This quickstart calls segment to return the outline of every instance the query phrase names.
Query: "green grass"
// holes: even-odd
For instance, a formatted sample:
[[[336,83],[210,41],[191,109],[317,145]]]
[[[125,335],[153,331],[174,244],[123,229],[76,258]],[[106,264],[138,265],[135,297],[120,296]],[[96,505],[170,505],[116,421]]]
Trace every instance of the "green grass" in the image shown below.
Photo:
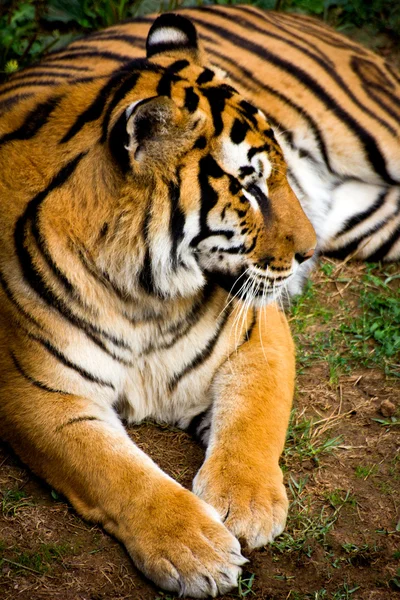
[[[27,494],[22,490],[18,490],[10,488],[2,491],[1,494],[0,505],[2,514],[5,516],[15,516],[16,514],[21,508],[34,506],[33,505],[32,499],[27,497]]]
[[[283,454],[283,469],[286,470],[288,464],[293,463],[298,463],[308,459],[312,461],[318,467],[322,455],[332,452],[343,440],[341,436],[330,437],[329,435],[320,436],[318,427],[315,423],[314,419],[306,417],[298,417],[297,410],[293,409],[287,435],[287,438]]]
[[[238,582],[238,591],[237,596],[241,599],[245,598],[250,597],[256,593],[252,589],[255,577],[255,574],[244,575],[240,576]]]
[[[353,494],[348,490],[335,489],[335,490],[325,493],[325,498],[329,503],[333,509],[337,509],[347,504],[354,508],[357,506],[357,501]]]
[[[49,544],[41,543],[38,549],[32,550],[22,550],[18,547],[14,547],[6,550],[4,545],[0,559],[0,571],[5,564],[17,573],[25,571],[33,572],[37,574],[49,574],[52,570],[55,564],[62,563],[65,556],[72,555],[76,552],[72,545],[63,543],[56,544],[54,543]]]
[[[332,511],[331,506],[319,505],[314,501],[313,497],[306,492],[307,477],[296,479],[291,475],[288,484],[291,497],[291,505],[288,523],[286,531],[272,543],[272,547],[276,554],[292,553],[296,552],[309,558],[312,556],[316,545],[320,546],[325,549],[327,548],[327,535],[336,521],[339,513],[344,505],[344,502]]]
[[[379,469],[378,465],[374,464],[372,465],[357,465],[355,469],[355,476],[358,478],[366,480],[367,479],[371,476],[373,476],[377,474]]]
[[[314,592],[304,594],[293,591],[289,592],[289,595],[287,596],[287,600],[352,600],[352,596],[356,591],[360,589],[359,586],[350,585],[345,582],[337,591],[330,593],[324,588]]]
[[[393,265],[382,267],[378,264],[365,265],[363,276],[358,280],[335,276],[332,263],[326,262],[321,265],[322,272],[328,277],[321,285],[329,283],[331,277],[340,286],[350,285],[354,293],[355,305],[350,304],[347,299],[340,301],[334,309],[325,305],[312,282],[308,283],[304,294],[295,301],[291,310],[291,319],[298,348],[298,361],[301,372],[320,361],[328,365],[330,382],[333,386],[337,384],[341,375],[350,372],[354,367],[379,368],[388,376],[400,377],[400,298],[399,277]],[[399,422],[396,418],[387,420],[381,424],[390,426]]]

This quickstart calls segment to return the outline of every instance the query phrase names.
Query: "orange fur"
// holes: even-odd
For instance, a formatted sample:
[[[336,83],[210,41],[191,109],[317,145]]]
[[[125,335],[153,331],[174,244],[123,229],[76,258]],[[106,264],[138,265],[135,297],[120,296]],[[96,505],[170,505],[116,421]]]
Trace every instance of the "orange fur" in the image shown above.
[[[236,535],[253,548],[268,542],[284,528],[287,500],[278,463],[283,446],[293,394],[294,350],[285,317],[272,302],[277,288],[292,275],[295,256],[306,256],[315,245],[315,234],[288,183],[282,152],[264,116],[216,74],[202,85],[198,78],[210,75],[195,47],[186,51],[157,54],[146,64],[114,72],[99,62],[97,79],[39,89],[33,100],[30,95],[1,120],[3,142],[0,146],[0,217],[4,234],[1,242],[0,383],[0,433],[32,469],[64,494],[84,517],[100,523],[124,543],[136,565],[162,588],[197,597],[220,594],[234,587],[244,561]],[[206,459],[194,482],[194,495],[165,475],[127,436],[117,412],[118,407],[130,422],[148,417],[186,427],[192,418],[212,406],[212,423]],[[171,77],[169,92],[158,93],[164,76],[179,69],[179,76]],[[231,140],[235,127],[244,131],[242,141]],[[225,94],[222,112],[217,116],[221,95]],[[231,299],[230,284],[237,286]]]

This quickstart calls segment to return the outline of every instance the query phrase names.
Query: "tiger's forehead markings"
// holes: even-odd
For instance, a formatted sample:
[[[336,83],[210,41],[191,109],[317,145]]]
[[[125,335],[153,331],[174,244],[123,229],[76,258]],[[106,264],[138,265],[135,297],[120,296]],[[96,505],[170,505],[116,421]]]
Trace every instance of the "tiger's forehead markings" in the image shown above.
[[[157,91],[158,95],[171,97],[172,89],[172,85],[182,79],[178,73],[184,69],[190,64],[188,60],[184,59],[174,61],[174,62],[167,67],[166,67],[164,72],[160,79],[159,83],[157,87]]]

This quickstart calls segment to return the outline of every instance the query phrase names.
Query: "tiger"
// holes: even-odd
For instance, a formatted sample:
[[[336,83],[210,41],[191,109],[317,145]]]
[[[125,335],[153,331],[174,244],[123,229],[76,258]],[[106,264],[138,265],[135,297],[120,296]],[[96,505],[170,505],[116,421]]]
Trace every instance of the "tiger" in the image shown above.
[[[341,259],[348,257],[376,262],[380,260],[396,261],[400,256],[400,146],[399,142],[400,114],[400,77],[390,63],[314,18],[303,15],[261,10],[251,5],[221,6],[178,9],[177,14],[185,15],[195,23],[212,64],[223,70],[237,89],[264,112],[278,139],[288,166],[288,179],[316,231],[318,240],[317,253]],[[45,61],[12,78],[0,96],[0,109],[18,101],[19,96],[34,93],[38,86],[57,86],[62,82],[86,81],[135,57],[142,56],[146,46],[146,35],[155,15],[148,15],[95,33],[71,44],[64,50],[50,55]],[[299,277],[289,285],[293,293],[299,292]],[[307,274],[313,261],[309,261],[300,268]]]
[[[135,565],[159,587],[181,595],[201,598],[223,594],[235,587],[245,561],[239,540],[252,550],[268,543],[283,531],[289,506],[279,462],[284,444],[294,390],[295,356],[287,320],[277,304],[285,286],[316,250],[316,233],[288,181],[285,157],[265,113],[234,87],[224,72],[209,63],[194,24],[183,15],[165,14],[154,21],[147,35],[145,57],[110,50],[94,50],[101,33],[88,39],[89,51],[77,43],[12,78],[1,88],[0,147],[1,244],[0,249],[0,435],[34,472],[62,494],[85,519],[99,523],[124,544]],[[163,472],[130,438],[124,426],[146,419],[194,430],[207,448],[191,492]]]
[[[163,589],[200,598],[233,590],[244,562],[238,539],[251,549],[268,543],[284,529],[288,505],[279,464],[293,396],[294,348],[285,317],[276,303],[286,290],[296,294],[318,255],[392,261],[399,257],[399,75],[381,58],[310,17],[262,11],[250,6],[184,8],[171,15],[143,17],[88,35],[10,78],[0,89],[0,184],[4,233],[0,265],[2,340],[0,434],[32,469],[65,495],[84,518],[97,522],[124,543],[136,566]],[[148,418],[194,431],[207,449],[191,493],[169,478],[130,441],[121,422],[136,423]]]

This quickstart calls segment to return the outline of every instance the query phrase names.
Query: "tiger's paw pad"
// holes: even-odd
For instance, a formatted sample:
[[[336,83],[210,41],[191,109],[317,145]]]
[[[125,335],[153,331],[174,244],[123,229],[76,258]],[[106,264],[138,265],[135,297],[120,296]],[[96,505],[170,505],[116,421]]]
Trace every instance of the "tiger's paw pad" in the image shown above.
[[[238,470],[229,473],[227,468],[217,470],[210,468],[206,461],[194,479],[193,486],[194,493],[211,505],[217,510],[227,528],[239,539],[243,540],[249,549],[259,548],[271,542],[283,532],[286,522],[288,507],[288,501],[286,491],[282,481],[282,472],[277,467],[272,471],[262,471],[258,477],[250,477],[245,466]]]

